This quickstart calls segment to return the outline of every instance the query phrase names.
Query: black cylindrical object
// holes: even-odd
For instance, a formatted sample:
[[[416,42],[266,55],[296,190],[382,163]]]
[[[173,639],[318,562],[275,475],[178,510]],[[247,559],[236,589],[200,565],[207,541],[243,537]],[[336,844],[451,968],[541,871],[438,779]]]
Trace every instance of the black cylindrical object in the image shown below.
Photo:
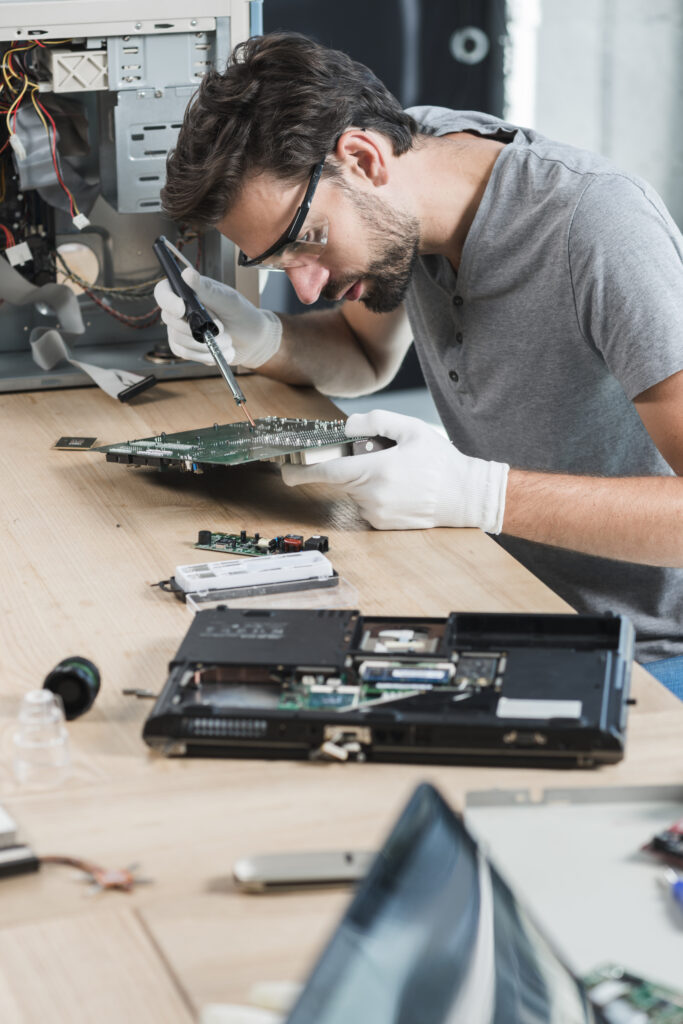
[[[207,530],[200,530],[198,533],[198,538],[197,543],[201,545],[211,545],[212,535],[211,531]]]
[[[59,695],[62,699],[66,719],[71,720],[86,712],[92,706],[100,688],[100,674],[98,668],[89,659],[78,656],[72,656],[61,661],[48,675],[43,683],[43,687]]]

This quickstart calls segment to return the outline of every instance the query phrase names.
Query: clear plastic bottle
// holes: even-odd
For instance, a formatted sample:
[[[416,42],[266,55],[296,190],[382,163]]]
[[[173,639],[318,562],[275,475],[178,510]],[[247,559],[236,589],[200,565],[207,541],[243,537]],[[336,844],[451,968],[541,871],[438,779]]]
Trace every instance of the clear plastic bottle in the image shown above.
[[[44,689],[30,691],[24,695],[13,735],[13,754],[12,763],[14,775],[17,782],[24,785],[52,787],[59,785],[69,773],[71,764],[68,733],[65,724],[65,717],[61,696]]]

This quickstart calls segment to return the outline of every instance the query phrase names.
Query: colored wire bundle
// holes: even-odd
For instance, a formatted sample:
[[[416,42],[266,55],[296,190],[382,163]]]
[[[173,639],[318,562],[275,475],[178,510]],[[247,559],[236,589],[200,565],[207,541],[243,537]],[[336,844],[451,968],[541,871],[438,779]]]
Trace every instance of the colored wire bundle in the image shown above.
[[[111,306],[108,301],[109,296],[122,300],[133,301],[152,296],[154,287],[161,277],[129,285],[109,287],[94,284],[84,279],[71,269],[60,252],[56,251],[54,255],[61,266],[66,278],[77,283],[94,303],[106,313],[119,321],[135,329],[144,329],[157,323],[160,317],[160,308],[156,306],[141,315],[128,314]],[[201,236],[191,235],[183,235],[176,243],[180,249],[192,242],[197,241],[197,251],[194,266],[199,266],[201,255]]]
[[[26,45],[12,44],[4,54],[0,66],[3,80],[0,84],[0,95],[10,93],[3,98],[10,105],[0,108],[5,115],[8,138],[0,149],[0,155],[8,145],[13,145],[12,140],[16,135],[16,122],[19,109],[27,94],[47,134],[50,144],[52,160],[58,182],[68,198],[71,219],[81,214],[73,195],[65,183],[59,167],[57,151],[57,129],[54,119],[45,106],[37,97],[40,90],[40,83],[31,79],[25,64],[26,55],[37,47],[45,49],[50,45],[63,44],[69,40],[56,40],[47,42],[36,41]],[[51,135],[48,122],[52,129]]]

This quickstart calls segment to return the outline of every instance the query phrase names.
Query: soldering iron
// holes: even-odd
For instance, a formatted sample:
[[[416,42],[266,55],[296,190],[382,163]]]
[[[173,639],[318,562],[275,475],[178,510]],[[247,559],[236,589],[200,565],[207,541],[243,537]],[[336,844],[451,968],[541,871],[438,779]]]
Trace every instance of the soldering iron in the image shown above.
[[[167,239],[162,235],[153,243],[153,249],[173,291],[185,302],[185,318],[190,328],[193,339],[206,345],[228,386],[238,407],[242,409],[253,429],[256,425],[246,407],[246,399],[234,376],[231,369],[215,339],[220,329],[193,290],[182,277],[178,263],[170,248]]]

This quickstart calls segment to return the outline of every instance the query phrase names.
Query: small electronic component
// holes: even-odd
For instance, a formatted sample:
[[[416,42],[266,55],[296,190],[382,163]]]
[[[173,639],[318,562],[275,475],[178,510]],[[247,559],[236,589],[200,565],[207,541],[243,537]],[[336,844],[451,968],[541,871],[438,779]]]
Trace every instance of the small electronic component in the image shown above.
[[[329,551],[329,541],[327,536],[323,535],[313,535],[304,542],[304,550],[317,550],[323,553]]]
[[[657,856],[662,860],[676,867],[683,867],[683,818],[666,829],[654,835],[650,842],[643,849]]]
[[[288,553],[303,550],[325,552],[329,550],[329,542],[327,536],[315,535],[305,540],[302,535],[288,534],[271,538],[264,538],[257,532],[250,536],[244,529],[238,534],[234,534],[201,530],[194,546],[199,549],[224,552],[238,555],[255,556]]]
[[[492,686],[505,669],[505,662],[501,653],[468,653],[460,656],[454,681],[458,687],[467,687],[480,688]]]
[[[449,684],[453,678],[456,666],[451,662],[420,662],[409,664],[401,662],[373,661],[363,661],[358,667],[358,677],[363,683],[372,684],[378,689],[430,689],[434,686]]]
[[[84,859],[60,855],[39,856],[37,863],[40,867],[45,864],[58,864],[73,867],[83,872],[91,881],[91,888],[95,891],[109,890],[132,891],[135,885],[148,883],[149,879],[138,878],[135,874],[135,865],[121,869],[108,869]]]
[[[361,642],[361,648],[365,651],[376,653],[397,653],[429,654],[435,651],[443,633],[443,623],[436,623],[432,626],[411,627],[398,625],[391,628],[368,629]]]
[[[58,439],[53,446],[54,449],[63,450],[88,450],[95,444],[96,437],[63,436]]]
[[[676,992],[654,982],[648,981],[631,973],[621,966],[610,964],[598,969],[583,979],[592,1003],[600,1008],[606,1020],[620,1024],[683,1024],[683,992]]]

